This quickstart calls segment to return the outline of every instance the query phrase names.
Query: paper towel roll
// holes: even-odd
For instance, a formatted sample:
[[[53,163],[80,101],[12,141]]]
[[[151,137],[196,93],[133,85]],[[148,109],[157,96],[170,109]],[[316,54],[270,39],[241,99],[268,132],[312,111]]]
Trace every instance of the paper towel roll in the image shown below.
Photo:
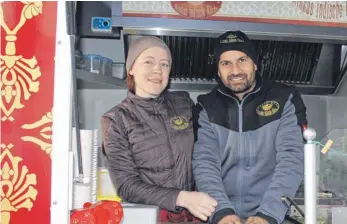
[[[91,202],[91,185],[89,184],[83,184],[75,183],[73,189],[73,196],[74,194],[73,203],[73,209],[82,208],[83,208],[84,203],[89,202]]]
[[[84,179],[84,183],[89,183],[91,179],[92,175],[91,173],[92,167],[92,154],[94,147],[93,141],[94,139],[93,134],[94,136],[94,130],[80,130],[81,147],[82,155],[82,160]],[[72,145],[72,147],[74,155],[74,176],[75,178],[79,176],[78,167],[78,156],[77,151],[76,134],[75,127],[73,130]]]
[[[98,151],[98,147],[97,130],[80,130],[80,131],[82,158],[83,173],[84,175],[83,183],[79,183],[74,180],[73,193],[73,208],[82,208],[84,203],[87,202],[95,203],[97,200],[97,169]],[[72,148],[74,156],[74,178],[77,178],[79,176],[78,167],[78,159],[75,129],[74,130],[72,140],[73,146]]]

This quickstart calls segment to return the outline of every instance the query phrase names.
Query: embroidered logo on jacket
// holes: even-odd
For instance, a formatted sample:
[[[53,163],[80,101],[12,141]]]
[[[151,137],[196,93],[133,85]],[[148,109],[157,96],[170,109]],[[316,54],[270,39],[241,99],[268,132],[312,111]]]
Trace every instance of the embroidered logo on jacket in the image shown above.
[[[278,102],[276,101],[266,101],[257,107],[256,112],[258,115],[268,117],[266,116],[271,116],[278,112],[280,108],[280,106]]]
[[[189,125],[188,119],[186,117],[180,116],[176,116],[178,117],[173,117],[170,122],[172,128],[176,129],[177,130],[182,130],[186,129]]]

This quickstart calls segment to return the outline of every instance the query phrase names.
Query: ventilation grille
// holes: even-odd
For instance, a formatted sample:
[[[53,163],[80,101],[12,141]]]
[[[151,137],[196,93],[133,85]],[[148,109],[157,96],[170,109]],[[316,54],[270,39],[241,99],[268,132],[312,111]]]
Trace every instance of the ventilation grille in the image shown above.
[[[322,44],[310,43],[269,41],[268,41],[256,41],[256,46],[259,54],[258,59],[258,64],[261,65],[261,74],[271,80],[282,82],[286,82],[298,84],[311,84],[318,62],[322,46]]]
[[[274,81],[297,84],[311,84],[320,55],[322,44],[312,43],[288,42],[272,41],[256,40],[255,44],[257,48],[258,56],[258,66],[261,72],[261,75]],[[170,76],[172,80],[193,81],[209,80],[212,81],[217,78],[217,67],[213,55],[213,50],[214,38],[190,37],[164,36],[159,37],[166,42],[172,52],[173,60],[172,70]]]

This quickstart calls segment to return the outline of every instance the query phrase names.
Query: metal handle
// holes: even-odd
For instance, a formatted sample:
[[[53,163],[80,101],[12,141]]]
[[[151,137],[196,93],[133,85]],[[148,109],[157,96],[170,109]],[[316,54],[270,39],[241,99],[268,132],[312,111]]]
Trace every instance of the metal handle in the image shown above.
[[[303,132],[303,136],[306,141],[304,148],[304,169],[305,175],[304,180],[305,210],[305,224],[316,224],[317,216],[316,218],[317,201],[317,197],[316,199],[317,194],[316,173],[316,145],[314,141],[316,137],[316,131],[312,128],[308,128]]]
[[[79,176],[74,178],[76,182],[78,182],[83,183],[84,175],[83,171],[82,152],[81,144],[80,131],[79,115],[79,111],[78,104],[79,106],[78,100],[77,79],[76,74],[76,70],[77,69],[73,68],[72,76],[73,94],[73,111],[74,121],[76,140],[77,158],[78,170]],[[75,39],[74,36],[70,36],[72,40],[73,39],[72,43],[75,43]],[[75,65],[75,58],[74,56],[72,57],[73,65]]]

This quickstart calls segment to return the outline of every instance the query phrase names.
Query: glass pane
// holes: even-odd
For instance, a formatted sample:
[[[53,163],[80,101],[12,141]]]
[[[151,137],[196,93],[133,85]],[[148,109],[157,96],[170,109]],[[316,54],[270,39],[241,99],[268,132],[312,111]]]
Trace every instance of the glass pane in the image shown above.
[[[317,156],[317,213],[317,224],[337,224],[346,223],[347,217],[347,140],[347,129],[332,129],[321,139],[316,142]],[[294,201],[302,212],[305,212],[304,189],[304,181],[298,191],[294,199]],[[293,205],[290,210],[290,217],[296,220],[300,223],[304,223],[304,219],[298,210]],[[330,139],[333,143],[325,155],[321,152],[325,145]]]
[[[345,223],[347,219],[347,174],[347,129],[331,129],[320,141],[320,145],[316,147],[320,151],[328,141],[332,139],[333,143],[327,154],[317,153],[317,166],[318,198],[319,198],[318,202],[317,215],[321,217],[322,223],[333,223],[331,224]]]

